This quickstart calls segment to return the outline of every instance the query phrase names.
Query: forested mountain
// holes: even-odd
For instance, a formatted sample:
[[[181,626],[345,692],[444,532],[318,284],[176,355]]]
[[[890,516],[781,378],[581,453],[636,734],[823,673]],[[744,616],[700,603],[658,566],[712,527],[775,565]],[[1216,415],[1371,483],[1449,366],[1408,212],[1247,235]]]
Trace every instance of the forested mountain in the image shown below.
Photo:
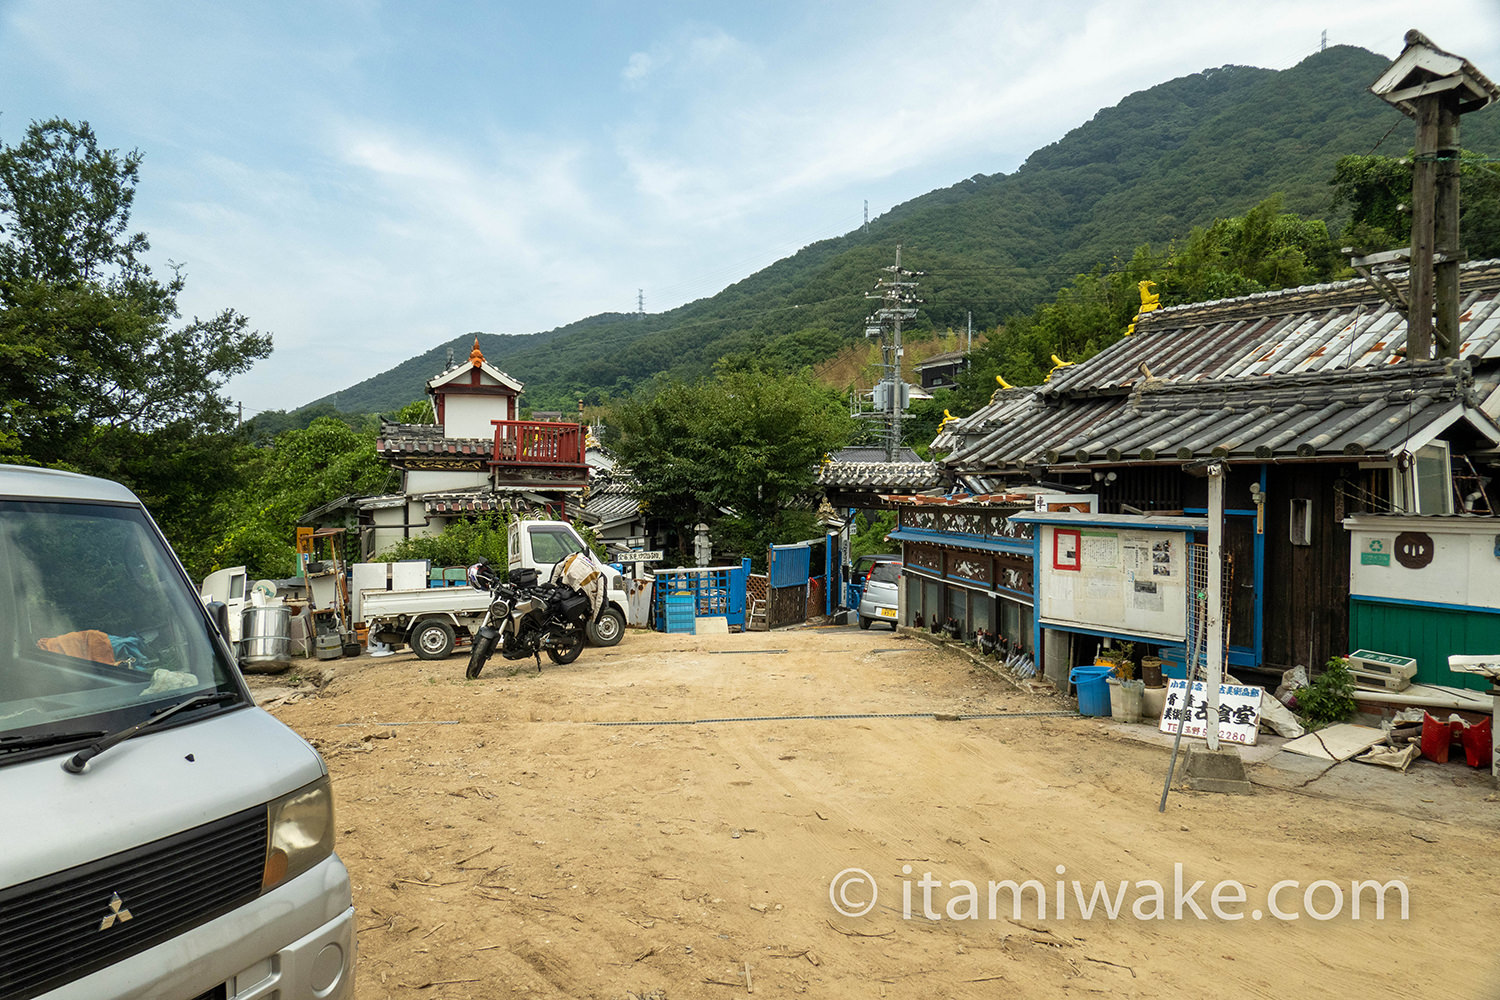
[[[659,315],[602,314],[547,332],[524,335],[478,334],[486,359],[526,383],[525,404],[538,409],[569,409],[579,397],[591,402],[623,394],[662,371],[684,376],[706,373],[721,357],[750,354],[766,361],[805,364],[823,359],[863,333],[864,294],[901,244],[904,265],[923,271],[919,325],[959,328],[971,310],[976,328],[989,329],[1045,301],[1080,272],[1126,259],[1142,244],[1162,245],[1218,218],[1242,214],[1274,193],[1282,193],[1285,210],[1340,226],[1330,186],[1336,160],[1349,154],[1401,155],[1412,146],[1412,124],[1367,91],[1389,62],[1385,57],[1357,48],[1336,45],[1283,72],[1231,65],[1185,77],[1133,94],[1034,154],[1014,174],[979,175],[897,206],[862,230],[811,245],[714,295]],[[425,381],[445,366],[448,349],[464,358],[475,335],[467,332],[377,376],[318,401],[346,411],[390,411],[418,396]],[[1465,117],[1462,138],[1465,149],[1500,154],[1500,112]]]

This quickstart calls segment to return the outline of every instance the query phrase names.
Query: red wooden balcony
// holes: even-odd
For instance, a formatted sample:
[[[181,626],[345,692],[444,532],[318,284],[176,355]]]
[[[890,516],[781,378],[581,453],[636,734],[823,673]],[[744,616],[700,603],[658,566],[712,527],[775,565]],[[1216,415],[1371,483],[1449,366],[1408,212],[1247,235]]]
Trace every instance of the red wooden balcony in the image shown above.
[[[585,448],[583,426],[575,423],[532,421],[498,421],[492,421],[495,431],[491,465],[515,467],[520,466],[585,467]]]

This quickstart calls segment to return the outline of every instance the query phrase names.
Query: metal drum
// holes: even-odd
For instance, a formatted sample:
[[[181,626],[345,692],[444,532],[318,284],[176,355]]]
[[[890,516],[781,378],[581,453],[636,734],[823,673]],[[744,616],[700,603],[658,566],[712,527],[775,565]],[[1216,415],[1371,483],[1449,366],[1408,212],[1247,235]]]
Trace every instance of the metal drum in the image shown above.
[[[290,644],[290,609],[283,604],[246,607],[242,617],[241,666],[248,672],[276,672],[291,666]]]

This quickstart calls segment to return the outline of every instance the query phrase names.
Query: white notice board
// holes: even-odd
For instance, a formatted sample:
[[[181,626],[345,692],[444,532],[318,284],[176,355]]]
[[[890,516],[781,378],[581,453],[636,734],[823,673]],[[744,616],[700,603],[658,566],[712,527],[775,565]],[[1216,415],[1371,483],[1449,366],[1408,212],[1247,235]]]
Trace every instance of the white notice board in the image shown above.
[[[1187,536],[1183,531],[1118,529],[1107,527],[1043,524],[1040,557],[1036,575],[1039,581],[1040,615],[1043,624],[1072,625],[1177,641],[1186,640]]]

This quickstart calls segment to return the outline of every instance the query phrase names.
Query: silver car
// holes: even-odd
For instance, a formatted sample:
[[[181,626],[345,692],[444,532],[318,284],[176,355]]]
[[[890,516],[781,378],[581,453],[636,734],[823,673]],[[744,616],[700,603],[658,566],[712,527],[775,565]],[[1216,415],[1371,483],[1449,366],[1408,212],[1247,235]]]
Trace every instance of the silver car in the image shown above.
[[[902,564],[893,561],[877,562],[871,569],[865,583],[858,609],[858,621],[861,629],[869,629],[874,621],[888,622],[893,630],[898,626],[898,584]]]
[[[7,817],[0,869],[0,996],[57,1000],[213,997],[345,1000],[354,996],[356,941],[349,875],[335,852],[332,792],[326,765],[310,745],[254,703],[226,642],[227,619],[206,608],[136,496],[117,484],[67,473],[0,465],[0,817]]]

